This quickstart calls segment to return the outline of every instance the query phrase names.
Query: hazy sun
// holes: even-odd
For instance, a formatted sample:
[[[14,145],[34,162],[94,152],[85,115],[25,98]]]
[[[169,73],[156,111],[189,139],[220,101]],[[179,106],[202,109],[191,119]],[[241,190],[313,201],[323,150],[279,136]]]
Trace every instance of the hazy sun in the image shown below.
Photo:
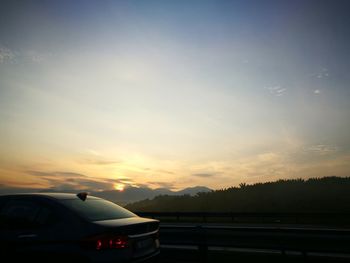
[[[123,191],[125,186],[124,184],[119,183],[115,183],[114,186],[115,189],[119,191]]]

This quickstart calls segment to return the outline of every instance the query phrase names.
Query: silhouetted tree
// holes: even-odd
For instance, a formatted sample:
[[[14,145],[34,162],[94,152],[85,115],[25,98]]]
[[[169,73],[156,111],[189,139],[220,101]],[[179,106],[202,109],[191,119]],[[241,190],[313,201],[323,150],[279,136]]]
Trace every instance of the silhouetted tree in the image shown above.
[[[164,195],[129,204],[125,207],[133,211],[147,212],[184,212],[189,211],[196,212],[350,212],[350,177],[343,178],[334,177],[314,178],[306,180],[301,179],[281,180],[274,182],[258,183],[249,185],[245,183],[241,183],[238,187],[232,187],[209,192],[198,193],[194,196],[187,195],[177,196]]]

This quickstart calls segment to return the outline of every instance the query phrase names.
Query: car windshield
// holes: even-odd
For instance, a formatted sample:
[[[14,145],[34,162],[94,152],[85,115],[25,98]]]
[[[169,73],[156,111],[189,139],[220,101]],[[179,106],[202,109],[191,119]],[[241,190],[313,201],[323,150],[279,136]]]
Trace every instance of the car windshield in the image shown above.
[[[79,200],[62,200],[63,204],[76,212],[83,217],[89,220],[94,221],[106,220],[113,219],[117,219],[134,217],[137,216],[133,213],[111,202],[105,200],[99,199],[89,199],[85,201]]]

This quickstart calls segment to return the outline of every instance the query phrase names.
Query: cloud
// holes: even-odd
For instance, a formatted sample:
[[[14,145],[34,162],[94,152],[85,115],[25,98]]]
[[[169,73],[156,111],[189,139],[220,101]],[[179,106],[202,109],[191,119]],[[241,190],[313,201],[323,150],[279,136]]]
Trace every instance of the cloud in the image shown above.
[[[337,146],[324,144],[319,144],[315,145],[312,145],[304,148],[303,151],[307,153],[311,153],[323,156],[333,154],[339,151],[339,149]]]
[[[81,164],[94,165],[100,166],[109,165],[121,164],[121,161],[116,159],[116,158],[105,157],[103,154],[95,150],[91,149],[88,149],[83,152],[82,152],[80,157],[76,161]]]
[[[101,156],[101,153],[93,149],[86,149],[85,152],[90,155],[97,156]]]
[[[148,182],[147,187],[149,186],[148,184],[152,185],[156,187],[163,188],[171,189],[175,188],[175,184],[171,182],[165,182],[155,181],[151,181],[153,182]]]
[[[0,48],[0,64],[8,62],[12,63],[14,60],[16,56],[14,52],[7,48],[1,47]]]
[[[315,91],[314,89],[314,94],[320,94],[322,92],[318,89],[316,89]]]
[[[327,68],[323,68],[321,69],[317,72],[313,74],[311,74],[311,76],[317,78],[317,79],[321,79],[328,78],[330,76],[329,71]]]
[[[267,153],[262,153],[257,155],[257,157],[259,161],[267,163],[268,162],[274,162],[279,160],[280,155],[276,153],[272,152],[265,152]]]
[[[161,173],[165,174],[163,173],[168,174],[172,174],[170,175],[176,174],[174,172],[166,170],[163,170],[159,169],[161,170],[156,170],[156,172],[163,174]]]
[[[194,174],[191,175],[193,176],[199,177],[206,178],[217,176],[218,173],[196,173]]]
[[[28,62],[32,63],[37,64],[41,63],[54,56],[52,53],[44,53],[33,50],[17,51],[12,51],[11,49],[3,47],[0,46],[0,64],[5,63],[12,63],[20,61],[21,62]]]
[[[52,54],[46,54],[38,52],[34,50],[30,50],[25,52],[24,51],[23,55],[25,58],[30,60],[31,62],[36,63],[41,63],[45,61],[50,56],[52,56]]]
[[[268,91],[269,89],[270,94],[274,95],[275,96],[283,96],[287,90],[286,88],[282,88],[281,86],[273,86],[269,87],[265,87]]]
[[[56,171],[54,172],[30,171],[27,171],[27,173],[33,176],[39,177],[40,179],[44,180],[52,187],[48,188],[53,191],[70,191],[79,190],[94,191],[109,190],[113,190],[116,183],[121,183],[125,185],[130,185],[132,186],[136,184],[131,179],[127,178],[110,179],[102,178],[92,178],[80,173]]]
[[[85,175],[77,173],[69,172],[50,172],[32,171],[27,171],[28,174],[41,177],[55,177],[59,176],[68,177],[86,177]]]
[[[98,158],[92,159],[94,158],[87,158],[82,160],[81,159],[81,163],[93,165],[99,165],[103,166],[104,165],[112,165],[119,164],[122,162],[114,160],[110,160]]]

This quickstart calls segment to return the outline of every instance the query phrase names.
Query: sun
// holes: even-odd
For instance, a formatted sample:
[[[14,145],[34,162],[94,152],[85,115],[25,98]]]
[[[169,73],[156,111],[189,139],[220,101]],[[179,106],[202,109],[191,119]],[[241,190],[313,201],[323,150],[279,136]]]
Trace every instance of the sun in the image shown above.
[[[114,189],[115,189],[121,192],[124,191],[125,185],[121,183],[115,183],[114,185]]]

